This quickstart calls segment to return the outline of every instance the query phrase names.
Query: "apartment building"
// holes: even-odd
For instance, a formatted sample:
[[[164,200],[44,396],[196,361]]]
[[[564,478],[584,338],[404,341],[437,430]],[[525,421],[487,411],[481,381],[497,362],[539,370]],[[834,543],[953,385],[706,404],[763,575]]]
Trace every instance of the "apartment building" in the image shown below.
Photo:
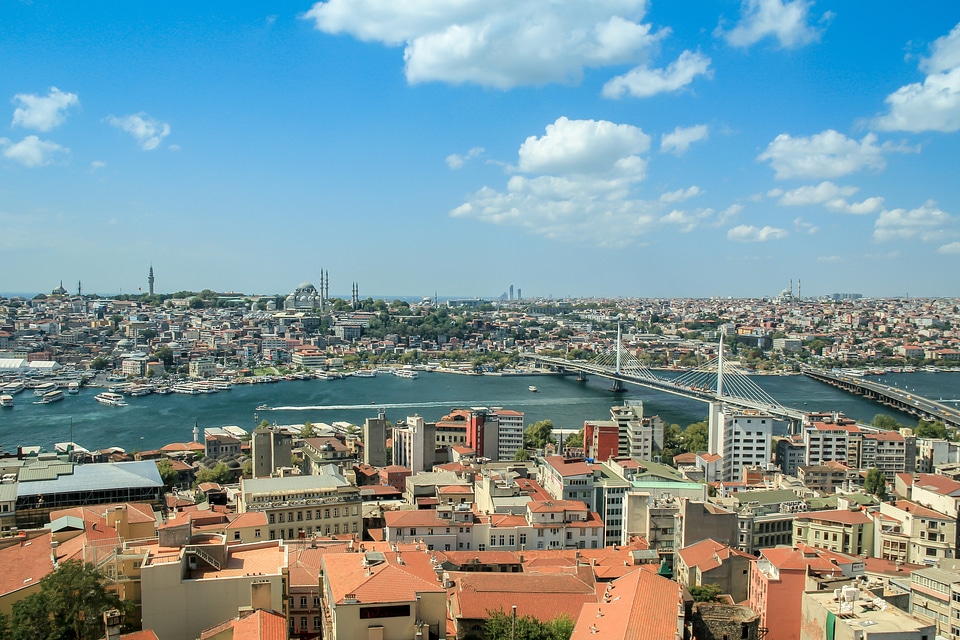
[[[893,503],[881,502],[879,511],[871,514],[875,519],[874,534],[874,547],[879,558],[907,563],[931,565],[943,559],[954,559],[958,557],[958,529],[956,519],[916,503],[904,500],[899,500]]]
[[[874,521],[862,510],[836,509],[796,514],[793,541],[795,546],[802,544],[815,548],[820,548],[855,556],[863,554],[872,555],[874,538]]]
[[[254,511],[264,512],[267,517],[267,535],[269,540],[307,538],[314,536],[348,535],[357,536],[362,535],[361,499],[359,489],[351,484],[331,466],[327,466],[322,475],[297,476],[257,479],[240,478],[240,490],[237,497],[238,512],[243,513]]]
[[[754,410],[741,410],[711,402],[708,421],[709,439],[709,452],[722,456],[721,476],[723,481],[740,482],[744,480],[743,473],[744,466],[756,466],[765,467],[770,463],[772,456],[772,438],[774,417]]]
[[[953,640],[960,640],[960,562],[953,560],[944,560],[934,566],[913,571],[910,575],[910,600],[909,611],[918,618],[935,626],[937,636]]]

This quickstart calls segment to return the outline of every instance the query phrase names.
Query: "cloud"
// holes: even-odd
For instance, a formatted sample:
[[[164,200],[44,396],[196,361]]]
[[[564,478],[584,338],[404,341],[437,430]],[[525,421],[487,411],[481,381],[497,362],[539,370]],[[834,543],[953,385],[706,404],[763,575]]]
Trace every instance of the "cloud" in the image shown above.
[[[62,92],[56,87],[51,87],[47,97],[34,94],[16,94],[12,101],[20,105],[15,109],[11,126],[19,126],[45,132],[53,129],[65,121],[68,109],[79,104],[79,100],[77,94]]]
[[[579,82],[585,68],[641,63],[669,30],[653,32],[651,26],[641,22],[646,12],[646,0],[557,0],[547,3],[537,0],[514,0],[510,2],[481,0],[329,0],[315,3],[304,15],[320,31],[332,34],[347,34],[364,41],[404,47],[405,76],[410,84],[435,81],[457,84],[470,83],[503,89],[524,85]]]
[[[805,206],[822,204],[828,209],[835,212],[859,215],[875,213],[882,209],[884,201],[883,197],[871,197],[859,202],[849,203],[847,198],[855,194],[859,189],[853,186],[847,186],[841,187],[829,181],[825,181],[817,185],[808,185],[789,191],[775,189],[768,191],[767,196],[780,198],[778,204],[782,206]]]
[[[737,204],[731,205],[721,212],[717,219],[717,225],[720,226],[727,224],[736,218],[744,209],[743,205]]]
[[[788,233],[783,229],[766,226],[761,228],[750,225],[739,225],[728,230],[727,235],[728,239],[739,242],[765,242],[771,240],[778,240],[787,237]]]
[[[662,134],[660,150],[667,153],[672,153],[678,156],[683,155],[688,149],[691,144],[698,141],[707,139],[709,134],[707,124],[701,124],[685,128],[678,126],[670,134]]]
[[[621,247],[635,244],[638,238],[657,229],[666,206],[658,201],[646,201],[632,197],[632,187],[645,178],[647,160],[642,156],[650,150],[650,137],[638,127],[599,120],[573,120],[561,117],[546,127],[544,136],[530,136],[518,148],[518,163],[509,169],[512,173],[503,191],[486,186],[467,198],[466,202],[449,213],[454,217],[475,219],[491,224],[518,227],[530,233],[558,241],[577,242],[609,247]]]
[[[40,167],[51,163],[57,156],[69,153],[69,149],[61,146],[51,141],[44,141],[33,135],[29,135],[19,142],[15,143],[6,138],[0,138],[0,146],[3,150],[2,155],[7,158],[29,167]]]
[[[960,254],[960,242],[954,242],[947,244],[943,245],[938,248],[938,253],[950,255],[955,254]]]
[[[836,263],[841,261],[843,259],[839,256],[835,255],[831,255],[829,256],[820,256],[816,259],[818,263]]]
[[[798,217],[793,220],[794,229],[799,232],[811,235],[815,234],[819,229],[814,225],[805,221],[800,217]]]
[[[465,163],[480,156],[485,150],[483,147],[473,147],[465,155],[451,154],[446,157],[446,163],[450,169],[457,170],[463,167]]]
[[[660,217],[660,222],[664,224],[675,225],[679,226],[682,233],[687,233],[694,230],[703,220],[712,216],[714,212],[712,209],[708,208],[691,213],[677,209],[672,210],[667,214]]]
[[[915,132],[929,131],[952,132],[960,129],[960,23],[947,35],[937,39],[931,47],[931,56],[920,61],[920,70],[928,74],[922,83],[912,83],[901,87],[885,99],[889,112],[875,119],[873,125],[882,130],[895,130]]]
[[[776,179],[801,178],[835,178],[867,168],[878,170],[885,168],[884,149],[878,145],[876,135],[869,133],[859,142],[831,129],[809,137],[793,137],[786,133],[778,135],[757,158],[762,161],[769,161],[776,173]]]
[[[933,241],[943,239],[942,227],[951,222],[951,217],[937,207],[933,201],[929,201],[920,207],[911,210],[899,209],[881,211],[875,223],[874,238],[879,241],[886,241],[898,239],[909,239],[917,237],[925,241]]]
[[[712,77],[710,58],[699,53],[684,51],[677,60],[669,64],[666,69],[652,69],[647,66],[639,66],[623,75],[614,77],[603,86],[602,95],[608,98],[619,98],[625,95],[642,98],[650,97],[660,93],[674,92],[688,85],[699,75]]]
[[[529,136],[519,148],[519,171],[526,173],[596,175],[622,176],[632,180],[641,180],[645,175],[646,161],[639,156],[650,149],[650,137],[638,127],[601,120],[571,120],[561,117],[546,127],[546,133],[543,137]]]
[[[107,122],[113,126],[131,135],[137,142],[142,149],[147,151],[156,149],[164,138],[169,135],[171,130],[169,124],[158,121],[148,116],[143,112],[120,117],[107,116]]]
[[[107,166],[107,163],[104,161],[95,160],[97,161],[91,161],[89,170],[92,173]]]
[[[821,30],[809,25],[809,10],[813,3],[807,0],[743,0],[740,20],[734,28],[725,32],[719,26],[714,34],[722,37],[731,45],[737,47],[748,47],[768,37],[777,39],[781,47],[789,49],[802,46],[819,40]],[[820,21],[828,21],[832,17],[832,13],[826,12]]]
[[[668,203],[672,203],[681,202],[688,199],[702,194],[704,191],[695,185],[685,189],[687,190],[681,189],[675,191],[662,194],[659,199],[661,202]]]

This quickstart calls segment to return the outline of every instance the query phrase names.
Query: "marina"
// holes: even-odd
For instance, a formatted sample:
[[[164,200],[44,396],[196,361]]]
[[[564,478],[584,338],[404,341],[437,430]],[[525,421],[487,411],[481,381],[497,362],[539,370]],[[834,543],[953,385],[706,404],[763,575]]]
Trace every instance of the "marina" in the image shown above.
[[[706,418],[707,410],[705,403],[629,386],[624,394],[615,395],[607,391],[608,382],[595,377],[582,384],[567,376],[535,376],[463,375],[422,371],[416,385],[390,374],[369,378],[353,376],[269,384],[235,384],[230,392],[202,394],[198,391],[162,394],[160,389],[143,397],[125,396],[126,406],[111,406],[92,401],[89,396],[108,390],[84,387],[77,396],[67,397],[65,402],[45,403],[18,402],[0,413],[0,443],[5,451],[15,451],[17,446],[38,445],[49,451],[56,441],[75,440],[91,450],[114,446],[129,450],[160,447],[167,443],[191,441],[194,423],[204,427],[235,425],[250,430],[263,419],[276,424],[329,423],[343,421],[359,425],[382,410],[391,422],[418,414],[429,420],[438,420],[455,407],[498,406],[524,412],[525,425],[550,418],[557,428],[579,430],[585,420],[607,419],[610,407],[625,401],[643,401],[646,415],[659,415],[667,422],[684,426]],[[809,411],[839,411],[867,423],[877,414],[887,413],[904,424],[915,425],[916,419],[802,376],[752,376],[753,380],[786,405]],[[960,399],[960,372],[918,373],[886,374],[878,379],[931,398]],[[528,390],[534,380],[538,393]],[[74,436],[70,438],[71,420]]]

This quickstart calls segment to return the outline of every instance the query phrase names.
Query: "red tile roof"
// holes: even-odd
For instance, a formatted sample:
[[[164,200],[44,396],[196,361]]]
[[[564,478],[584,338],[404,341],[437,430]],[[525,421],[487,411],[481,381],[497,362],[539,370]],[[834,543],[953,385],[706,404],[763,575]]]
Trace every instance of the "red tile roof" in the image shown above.
[[[835,510],[830,510],[809,512],[797,514],[796,519],[819,520],[841,524],[860,525],[868,524],[872,520],[862,511],[852,511],[845,509],[837,509]]]
[[[45,576],[53,571],[50,543],[51,539],[51,533],[45,533],[28,540],[24,537],[19,543],[0,550],[0,566],[4,567],[0,574],[0,596],[4,596],[35,585]]]
[[[512,606],[517,605],[517,616],[531,615],[545,622],[563,613],[575,619],[584,603],[597,601],[592,574],[588,567],[580,567],[584,570],[580,575],[536,572],[532,573],[473,573],[450,572],[455,585],[451,594],[453,601],[451,605],[455,617],[467,619],[487,619],[487,611],[496,610],[510,611]]]
[[[594,604],[585,604],[579,614],[571,640],[592,640],[596,638],[628,638],[638,640],[676,640],[682,619],[682,590],[677,583],[649,571],[636,570],[612,582],[609,587],[603,590],[600,603]]]
[[[325,555],[322,560],[324,575],[329,585],[335,605],[343,604],[346,594],[353,594],[358,601],[365,604],[378,603],[410,602],[415,600],[418,593],[444,592],[443,588],[435,579],[431,582],[403,566],[396,566],[390,562],[386,562],[368,567],[362,566],[366,554],[348,553]]]

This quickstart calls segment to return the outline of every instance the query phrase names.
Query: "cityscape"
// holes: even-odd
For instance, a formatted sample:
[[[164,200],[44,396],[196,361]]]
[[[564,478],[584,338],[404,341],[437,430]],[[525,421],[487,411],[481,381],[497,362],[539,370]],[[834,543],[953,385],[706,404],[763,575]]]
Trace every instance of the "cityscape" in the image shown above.
[[[960,640],[960,188],[960,3],[935,2],[911,11],[889,0],[730,0],[696,4],[646,0],[418,0],[316,0],[284,4],[51,5],[40,1],[0,4],[6,124],[0,134],[0,616],[0,639],[313,640]]]
[[[923,397],[923,387],[885,384],[891,376],[960,380],[960,303],[955,299],[872,299],[851,292],[806,299],[792,283],[774,296],[756,299],[527,299],[511,284],[499,298],[388,300],[361,297],[355,282],[349,299],[329,297],[330,275],[275,295],[202,292],[158,293],[156,270],[148,266],[142,294],[106,297],[56,287],[48,294],[0,299],[0,417],[11,424],[30,412],[48,411],[46,422],[91,411],[119,411],[156,397],[154,407],[217,393],[236,400],[248,385],[269,385],[281,405],[285,387],[334,389],[346,379],[381,386],[386,378],[442,389],[448,379],[517,381],[530,398],[576,394],[586,378],[600,378],[609,410],[563,430],[548,420],[525,421],[524,405],[457,406],[426,420],[427,404],[370,407],[363,421],[287,421],[282,407],[249,404],[259,424],[179,424],[184,437],[151,449],[67,440],[44,446],[38,429],[3,452],[0,553],[9,568],[3,621],[13,638],[38,621],[26,606],[69,567],[86,566],[103,590],[81,610],[96,614],[92,632],[132,637],[205,638],[242,636],[253,625],[298,638],[414,637],[493,637],[512,614],[539,633],[644,637],[636,622],[664,630],[654,637],[705,637],[735,628],[746,637],[797,638],[812,617],[831,614],[899,633],[944,634],[955,607],[958,500],[960,493],[960,398]],[[869,398],[877,413],[859,421],[830,406],[787,408],[751,380],[811,380]],[[650,411],[661,394],[680,395],[702,407],[697,420],[677,425]],[[138,415],[141,444],[152,419]]]

